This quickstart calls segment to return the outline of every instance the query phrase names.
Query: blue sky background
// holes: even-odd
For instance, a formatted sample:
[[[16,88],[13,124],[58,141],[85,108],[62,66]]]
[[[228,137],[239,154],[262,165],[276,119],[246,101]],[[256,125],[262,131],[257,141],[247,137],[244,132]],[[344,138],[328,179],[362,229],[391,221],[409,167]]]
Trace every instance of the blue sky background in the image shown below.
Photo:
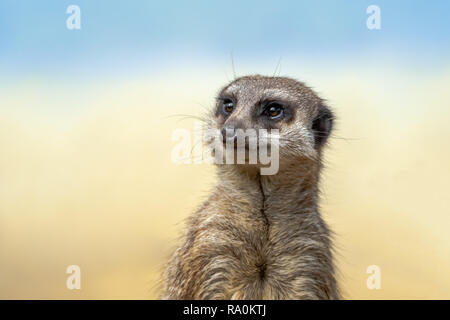
[[[419,69],[438,69],[448,65],[450,60],[450,1],[287,1],[120,1],[92,1],[72,0],[31,1],[1,0],[0,5],[0,73],[4,76],[29,74],[52,75],[76,74],[84,76],[107,74],[118,72],[160,72],[167,68],[181,69],[207,61],[219,61],[229,63],[231,52],[237,61],[269,61],[274,65],[279,58],[302,59],[319,64],[356,64],[399,63],[413,66]],[[366,9],[371,3],[381,7],[382,28],[378,32],[366,29]],[[67,30],[66,25],[66,9],[71,3],[81,7],[81,30]]]

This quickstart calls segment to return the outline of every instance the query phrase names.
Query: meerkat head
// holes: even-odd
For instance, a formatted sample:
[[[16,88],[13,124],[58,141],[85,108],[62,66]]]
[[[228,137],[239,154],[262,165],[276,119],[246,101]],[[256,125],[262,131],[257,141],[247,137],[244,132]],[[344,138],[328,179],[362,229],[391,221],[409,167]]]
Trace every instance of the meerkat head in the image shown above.
[[[254,129],[260,137],[261,129],[266,129],[268,134],[266,137],[273,137],[272,132],[276,131],[278,135],[279,153],[281,158],[297,159],[302,158],[318,158],[325,143],[332,129],[333,121],[333,114],[320,98],[309,88],[302,83],[292,79],[283,77],[268,77],[256,75],[238,78],[224,87],[218,95],[216,105],[212,115],[209,127],[221,132],[223,139],[223,145],[231,139],[236,141],[238,132]]]

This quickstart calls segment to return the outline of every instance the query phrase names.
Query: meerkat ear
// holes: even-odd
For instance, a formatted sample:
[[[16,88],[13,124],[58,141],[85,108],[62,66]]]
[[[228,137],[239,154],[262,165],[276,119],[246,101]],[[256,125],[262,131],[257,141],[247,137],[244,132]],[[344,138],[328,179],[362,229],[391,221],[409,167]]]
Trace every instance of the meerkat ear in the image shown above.
[[[312,129],[314,135],[315,143],[315,147],[318,148],[324,145],[332,130],[334,117],[331,111],[325,105],[321,104],[319,110],[319,112],[315,119],[313,120]]]

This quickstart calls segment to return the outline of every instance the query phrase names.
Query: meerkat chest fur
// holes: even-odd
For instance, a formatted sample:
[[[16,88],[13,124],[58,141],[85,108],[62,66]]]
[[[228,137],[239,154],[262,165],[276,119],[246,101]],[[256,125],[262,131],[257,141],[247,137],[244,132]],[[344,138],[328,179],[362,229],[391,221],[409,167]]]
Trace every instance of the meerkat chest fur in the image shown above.
[[[280,131],[279,170],[275,175],[260,175],[260,164],[217,165],[217,184],[207,201],[188,219],[184,241],[174,254],[165,271],[163,298],[170,299],[338,299],[339,294],[334,274],[334,269],[329,231],[318,210],[318,185],[321,166],[321,150],[331,129],[332,114],[319,98],[303,84],[288,78],[251,76],[238,79],[222,89],[219,95],[217,105],[211,116],[210,126],[218,129],[255,128],[276,129]]]

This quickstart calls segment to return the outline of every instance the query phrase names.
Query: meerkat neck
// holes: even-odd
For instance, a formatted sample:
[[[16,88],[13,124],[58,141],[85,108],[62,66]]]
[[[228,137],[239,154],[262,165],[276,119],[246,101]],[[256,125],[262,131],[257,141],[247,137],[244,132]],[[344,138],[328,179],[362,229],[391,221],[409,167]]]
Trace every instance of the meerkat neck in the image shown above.
[[[262,188],[264,193],[268,208],[272,208],[274,212],[280,211],[288,213],[288,211],[302,212],[313,211],[317,211],[318,193],[319,167],[310,165],[298,165],[294,166],[285,166],[275,175],[260,176]]]
[[[318,185],[320,166],[316,164],[303,162],[292,165],[287,164],[280,167],[280,171],[274,175],[260,175],[259,169],[253,170],[243,169],[236,166],[220,166],[218,172],[220,184],[229,190],[236,191],[254,201],[261,202],[267,213],[272,214],[294,212],[304,212],[317,211],[318,193]]]

